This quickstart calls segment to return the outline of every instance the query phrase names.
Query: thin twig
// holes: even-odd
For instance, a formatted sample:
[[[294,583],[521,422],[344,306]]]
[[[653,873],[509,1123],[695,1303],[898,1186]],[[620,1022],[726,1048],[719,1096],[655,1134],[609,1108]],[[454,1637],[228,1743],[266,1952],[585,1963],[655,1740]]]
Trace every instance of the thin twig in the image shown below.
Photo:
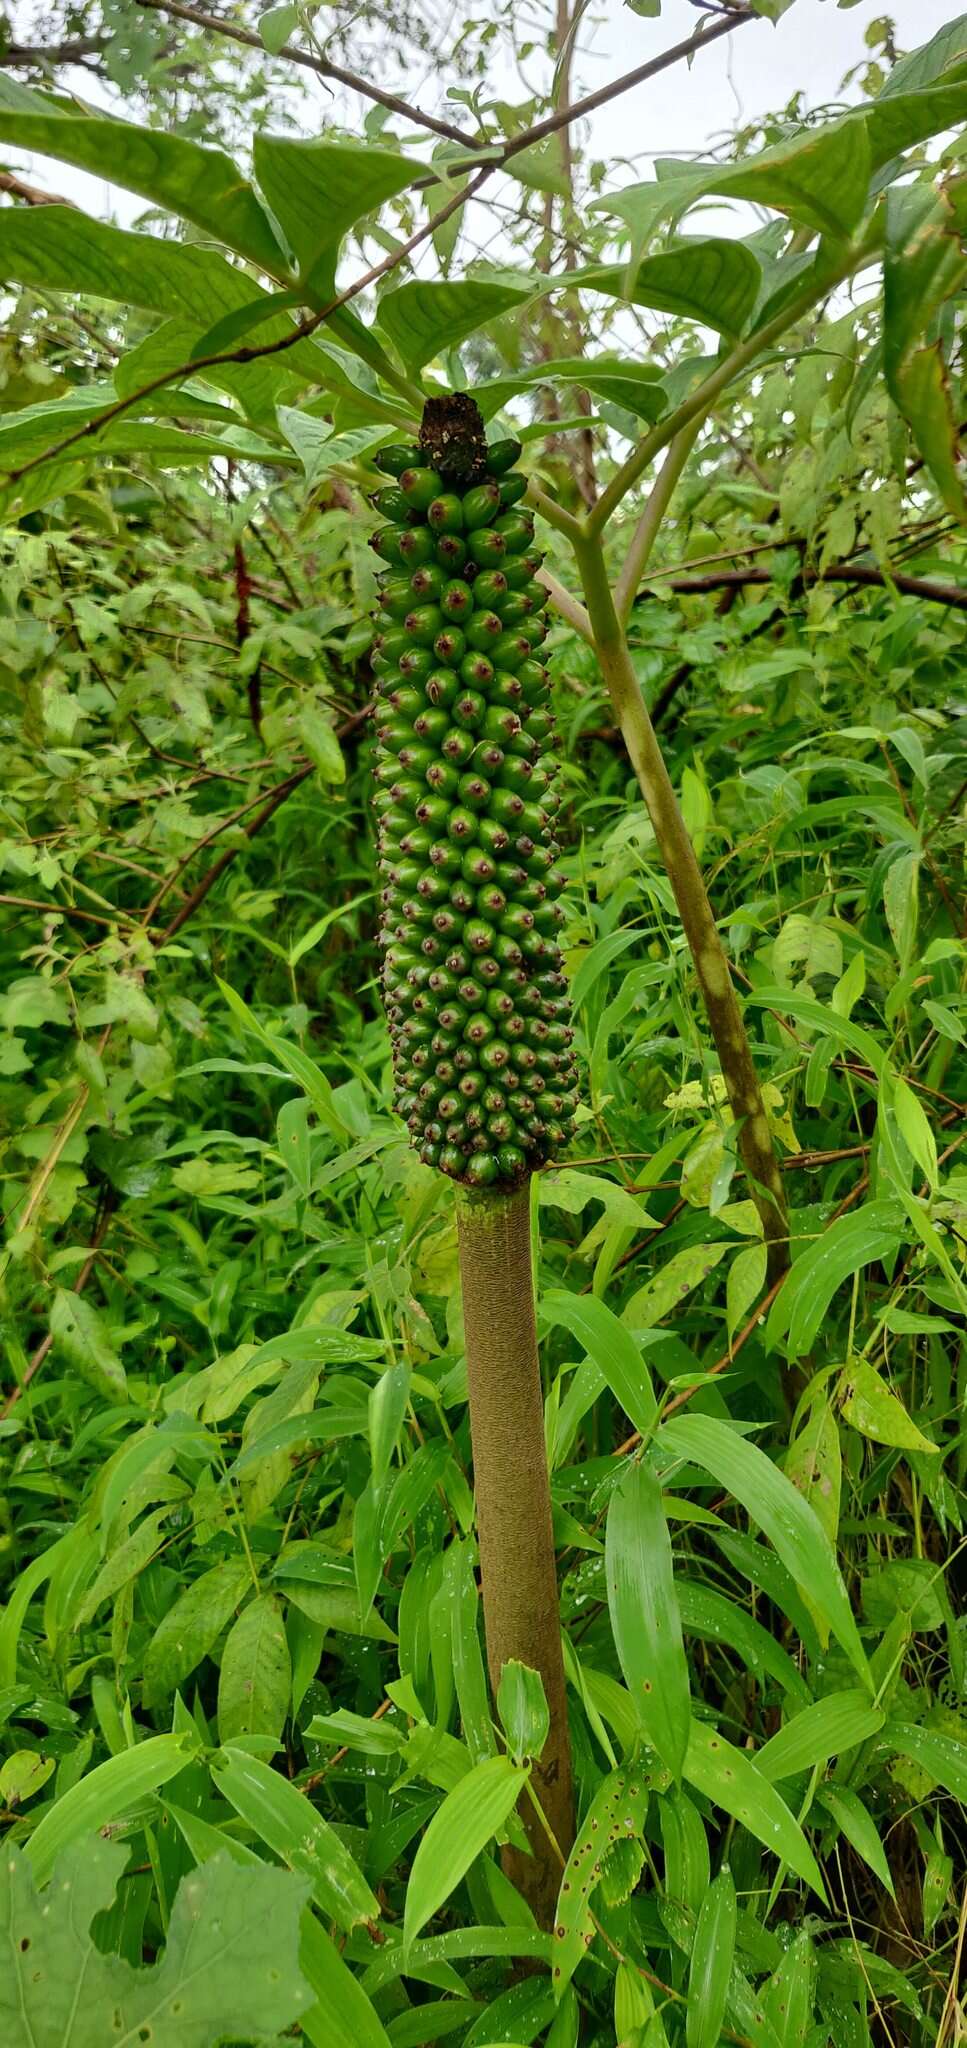
[[[967,610],[967,587],[910,575],[898,570],[886,573],[869,565],[836,564],[823,569],[813,569],[805,564],[799,573],[805,582],[834,582],[889,589],[962,610]],[[775,579],[768,569],[754,567],[747,569],[723,570],[697,576],[689,574],[662,575],[662,589],[687,595],[773,584]],[[654,593],[646,589],[640,593],[637,603],[645,603]]]
[[[75,202],[59,194],[48,192],[27,183],[10,171],[0,171],[0,192],[6,192],[30,206],[59,205],[75,209]]]
[[[473,150],[480,146],[480,139],[449,122],[424,112],[393,93],[387,92],[371,80],[287,43],[271,55],[311,70],[321,76],[342,84],[419,126]],[[135,0],[139,6],[167,14],[256,50],[265,58],[269,54],[259,35],[234,23],[216,17],[181,0]]]

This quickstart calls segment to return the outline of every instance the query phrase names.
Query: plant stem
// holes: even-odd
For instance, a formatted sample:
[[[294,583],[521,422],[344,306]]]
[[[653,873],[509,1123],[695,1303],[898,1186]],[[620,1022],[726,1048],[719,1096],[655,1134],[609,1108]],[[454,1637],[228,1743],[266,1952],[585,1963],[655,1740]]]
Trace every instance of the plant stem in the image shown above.
[[[476,1499],[488,1667],[494,1696],[506,1661],[518,1659],[540,1673],[550,1711],[550,1734],[531,1776],[552,1834],[566,1857],[574,1837],[571,1758],[541,1386],[531,1271],[529,1186],[507,1195],[457,1189],[457,1215]],[[503,1866],[545,1930],[552,1927],[561,1871],[542,1825],[529,1800],[520,1809],[532,1854],[505,1849]]]
[[[614,593],[616,611],[621,624],[626,622],[664,517],[688,457],[701,429],[702,420],[696,419],[675,437],[636,526]]]
[[[788,1220],[784,1190],[748,1039],[721,937],[717,930],[702,875],[633,667],[626,636],[616,611],[600,544],[589,538],[575,544],[597,655],[677,902],[738,1131],[738,1148],[762,1224],[767,1249],[769,1285],[774,1285],[789,1265]]]

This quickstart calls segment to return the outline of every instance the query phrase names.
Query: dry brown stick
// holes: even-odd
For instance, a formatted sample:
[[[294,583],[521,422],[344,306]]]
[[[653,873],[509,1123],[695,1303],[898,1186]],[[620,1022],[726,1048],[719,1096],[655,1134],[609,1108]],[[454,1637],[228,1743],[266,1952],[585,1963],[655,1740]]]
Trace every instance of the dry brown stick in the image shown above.
[[[967,586],[959,586],[910,575],[898,570],[888,575],[868,565],[834,565],[824,570],[813,570],[805,565],[799,573],[804,582],[839,582],[858,586],[891,589],[962,610],[967,610]],[[750,568],[718,571],[699,576],[684,575],[662,576],[662,589],[686,595],[772,584],[775,580],[768,569]],[[637,596],[636,605],[646,602],[655,594],[646,588]]]
[[[30,206],[59,205],[74,208],[75,203],[62,195],[48,192],[27,183],[11,171],[0,171],[0,192],[6,192]]]

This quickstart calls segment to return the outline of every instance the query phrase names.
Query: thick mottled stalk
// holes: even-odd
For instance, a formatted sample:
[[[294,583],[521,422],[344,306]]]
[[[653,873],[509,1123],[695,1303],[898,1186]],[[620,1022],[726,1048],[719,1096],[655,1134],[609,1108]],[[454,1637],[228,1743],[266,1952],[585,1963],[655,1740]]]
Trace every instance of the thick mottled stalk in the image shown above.
[[[738,1130],[738,1149],[762,1223],[767,1250],[767,1275],[771,1286],[789,1265],[788,1220],[784,1189],[746,1030],[730,973],[728,959],[712,913],[703,878],[631,661],[626,635],[618,618],[598,542],[575,543],[598,658],[676,899]]]
[[[494,1695],[504,1663],[516,1658],[540,1672],[550,1711],[550,1735],[533,1772],[533,1787],[560,1850],[566,1856],[573,1840],[573,1801],[570,1748],[539,1363],[533,1303],[528,1185],[510,1194],[457,1190],[457,1210],[475,1483],[488,1665]],[[551,1927],[562,1868],[529,1798],[520,1810],[533,1854],[508,1849],[503,1860],[508,1875],[527,1899],[541,1927]]]

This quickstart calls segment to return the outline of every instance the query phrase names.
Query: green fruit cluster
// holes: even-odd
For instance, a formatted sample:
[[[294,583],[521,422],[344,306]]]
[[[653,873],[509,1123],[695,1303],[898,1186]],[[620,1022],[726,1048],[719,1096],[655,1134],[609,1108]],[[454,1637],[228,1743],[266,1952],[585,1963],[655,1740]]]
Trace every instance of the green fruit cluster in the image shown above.
[[[572,1130],[575,1082],[564,978],[556,933],[561,916],[553,821],[557,806],[546,673],[538,654],[547,630],[532,516],[520,506],[527,483],[513,468],[520,444],[506,440],[483,450],[475,466],[482,479],[454,488],[454,464],[431,467],[421,448],[387,447],[376,460],[393,482],[373,499],[386,521],[371,543],[389,566],[381,594],[382,621],[372,660],[379,686],[377,766],[384,992],[393,1053],[397,1103],[423,1160],[471,1187],[511,1187],[565,1143]]]

